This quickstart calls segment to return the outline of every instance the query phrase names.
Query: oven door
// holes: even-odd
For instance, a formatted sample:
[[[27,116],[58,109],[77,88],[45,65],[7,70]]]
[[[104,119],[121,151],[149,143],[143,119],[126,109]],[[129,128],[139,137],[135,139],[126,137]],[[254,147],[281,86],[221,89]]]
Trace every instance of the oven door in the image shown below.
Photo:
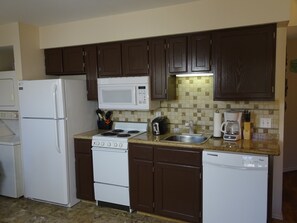
[[[94,186],[95,200],[100,201],[126,206],[130,206],[128,176],[128,150],[124,150],[107,148],[94,147],[92,148],[93,158]]]
[[[94,181],[100,183],[120,186],[127,187],[129,186],[128,167],[128,150],[97,147],[92,147],[93,159],[93,165],[94,177]]]

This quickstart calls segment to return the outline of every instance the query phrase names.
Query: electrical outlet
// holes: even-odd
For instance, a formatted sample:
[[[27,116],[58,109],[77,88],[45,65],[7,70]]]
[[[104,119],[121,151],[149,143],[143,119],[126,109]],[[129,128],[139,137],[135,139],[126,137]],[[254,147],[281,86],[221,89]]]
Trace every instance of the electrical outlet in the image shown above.
[[[271,118],[260,118],[260,128],[271,128]]]
[[[156,118],[157,117],[161,116],[161,111],[156,111],[155,114]]]

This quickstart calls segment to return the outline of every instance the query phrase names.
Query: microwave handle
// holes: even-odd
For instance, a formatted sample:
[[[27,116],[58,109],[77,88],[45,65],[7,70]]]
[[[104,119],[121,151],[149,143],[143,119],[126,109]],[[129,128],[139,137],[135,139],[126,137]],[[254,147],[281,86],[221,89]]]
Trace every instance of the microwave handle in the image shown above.
[[[134,105],[137,105],[138,104],[137,99],[138,101],[138,97],[136,96],[138,96],[138,92],[137,88],[139,87],[135,86],[134,89]]]

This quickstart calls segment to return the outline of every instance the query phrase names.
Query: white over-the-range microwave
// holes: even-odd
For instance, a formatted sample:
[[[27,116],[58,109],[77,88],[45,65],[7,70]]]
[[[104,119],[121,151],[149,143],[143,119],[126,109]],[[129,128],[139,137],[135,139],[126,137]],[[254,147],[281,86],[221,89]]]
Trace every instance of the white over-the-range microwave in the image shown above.
[[[150,81],[149,76],[142,76],[138,77],[126,77],[104,78],[98,78],[98,103],[100,109],[125,110],[142,110],[144,111],[153,110],[160,107],[160,101],[152,101],[150,95]]]

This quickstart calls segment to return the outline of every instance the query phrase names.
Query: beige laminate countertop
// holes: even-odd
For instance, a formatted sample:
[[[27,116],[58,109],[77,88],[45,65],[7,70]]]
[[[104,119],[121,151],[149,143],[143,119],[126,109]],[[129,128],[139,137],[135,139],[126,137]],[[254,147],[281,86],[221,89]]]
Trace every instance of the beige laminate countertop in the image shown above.
[[[200,144],[195,144],[163,141],[162,139],[172,134],[168,134],[157,136],[155,136],[149,133],[145,133],[129,139],[129,143],[137,143],[153,145],[164,146],[176,147],[183,148],[203,150],[203,149],[208,150],[226,151],[231,152],[235,152],[246,153],[271,155],[276,156],[280,155],[280,149],[279,144],[277,140],[249,140],[227,141],[220,139],[210,138],[206,143]]]

